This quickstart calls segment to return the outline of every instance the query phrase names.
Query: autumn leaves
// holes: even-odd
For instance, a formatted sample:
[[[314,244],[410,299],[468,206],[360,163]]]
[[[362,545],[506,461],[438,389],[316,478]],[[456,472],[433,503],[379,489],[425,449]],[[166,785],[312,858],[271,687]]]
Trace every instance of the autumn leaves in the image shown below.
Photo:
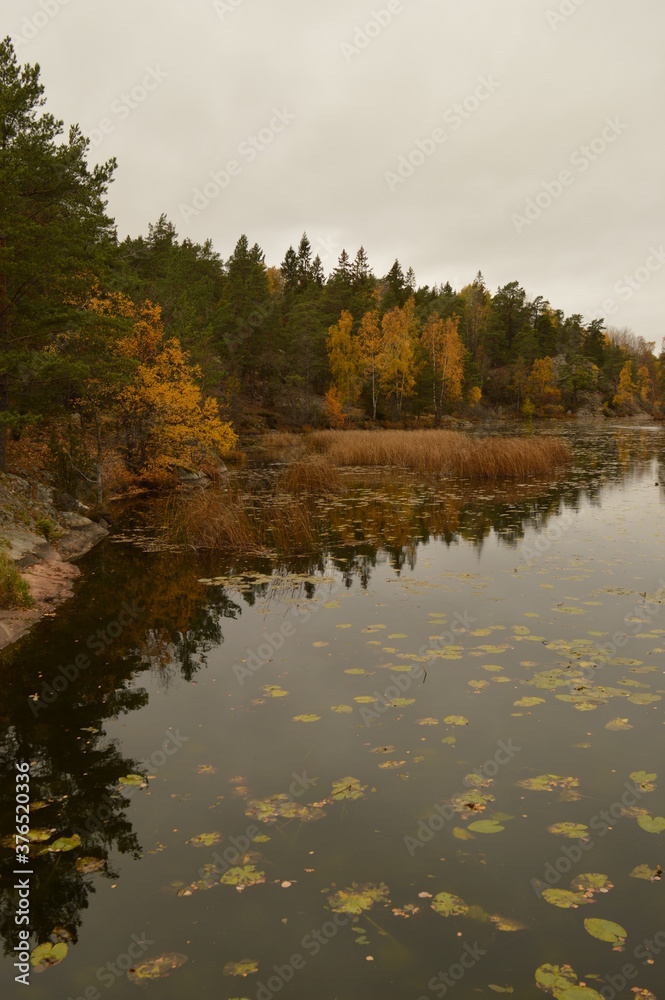
[[[400,419],[404,400],[414,394],[418,375],[425,371],[430,382],[435,415],[440,419],[445,407],[461,400],[464,369],[464,348],[458,332],[458,317],[444,319],[432,312],[423,326],[415,313],[415,301],[411,296],[402,308],[396,307],[385,312],[382,317],[377,309],[366,312],[354,330],[354,317],[345,309],[336,325],[330,327],[327,342],[330,368],[333,384],[327,395],[327,406],[333,425],[344,426],[346,409],[356,404],[365,389],[371,394],[372,414],[376,420],[378,402],[382,395],[390,402],[395,416]],[[480,391],[474,386],[468,397],[473,406],[479,401]]]

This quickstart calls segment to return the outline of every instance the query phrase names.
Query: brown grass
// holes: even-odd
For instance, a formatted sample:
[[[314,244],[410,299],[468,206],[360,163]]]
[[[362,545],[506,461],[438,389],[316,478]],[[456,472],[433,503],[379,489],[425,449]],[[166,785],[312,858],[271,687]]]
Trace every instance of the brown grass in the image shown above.
[[[385,431],[319,431],[310,435],[311,445],[331,463],[338,466],[399,466],[425,473],[441,473],[467,478],[523,478],[527,476],[545,474],[570,462],[571,456],[568,445],[562,439],[550,437],[524,438],[489,437],[481,438],[447,430],[424,430],[416,431],[389,430]]]
[[[328,494],[341,492],[343,488],[338,470],[325,458],[319,455],[312,455],[303,459],[292,462],[278,479],[278,486],[289,493]]]
[[[307,505],[288,493],[283,492],[249,497],[230,487],[211,487],[205,490],[189,491],[172,499],[167,507],[163,526],[166,537],[171,541],[198,549],[219,550],[242,554],[264,555],[274,550],[282,556],[315,552],[320,538],[315,517]]]

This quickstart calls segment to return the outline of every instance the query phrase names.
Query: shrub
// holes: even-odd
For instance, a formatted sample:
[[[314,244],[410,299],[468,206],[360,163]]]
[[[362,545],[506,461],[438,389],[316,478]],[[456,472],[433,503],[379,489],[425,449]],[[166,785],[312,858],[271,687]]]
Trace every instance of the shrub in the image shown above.
[[[12,559],[4,551],[0,551],[0,607],[5,608],[19,607],[24,608],[29,608],[33,606],[34,602],[28,581],[23,576]]]

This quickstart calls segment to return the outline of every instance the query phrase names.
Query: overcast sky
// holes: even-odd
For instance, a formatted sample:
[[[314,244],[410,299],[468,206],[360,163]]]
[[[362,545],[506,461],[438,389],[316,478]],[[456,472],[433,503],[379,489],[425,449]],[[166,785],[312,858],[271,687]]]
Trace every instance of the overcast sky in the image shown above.
[[[219,254],[228,258],[241,232],[264,247],[268,264],[277,264],[305,229],[329,272],[344,246],[352,256],[362,242],[376,274],[384,274],[396,257],[424,283],[450,282],[459,289],[481,269],[491,289],[517,278],[531,295],[541,294],[556,307],[590,317],[604,310],[613,326],[628,326],[659,345],[665,329],[664,79],[665,6],[661,0],[338,0],[334,4],[288,0],[15,0],[3,6],[4,33],[13,36],[21,61],[40,62],[51,111],[94,137],[93,158],[117,157],[119,166],[109,202],[121,235],[142,233],[165,211],[182,235],[200,241],[211,238]]]

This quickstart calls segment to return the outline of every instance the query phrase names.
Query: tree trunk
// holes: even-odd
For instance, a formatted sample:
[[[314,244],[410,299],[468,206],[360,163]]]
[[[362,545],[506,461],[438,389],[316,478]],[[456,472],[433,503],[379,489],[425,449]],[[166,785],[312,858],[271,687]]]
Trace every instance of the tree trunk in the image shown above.
[[[6,235],[0,233],[0,351],[6,351],[8,347],[8,316],[7,293],[7,278],[4,266],[4,259],[7,243]],[[6,413],[9,408],[9,373],[0,373],[0,416]],[[6,472],[6,446],[8,429],[6,424],[0,423],[0,472]]]

